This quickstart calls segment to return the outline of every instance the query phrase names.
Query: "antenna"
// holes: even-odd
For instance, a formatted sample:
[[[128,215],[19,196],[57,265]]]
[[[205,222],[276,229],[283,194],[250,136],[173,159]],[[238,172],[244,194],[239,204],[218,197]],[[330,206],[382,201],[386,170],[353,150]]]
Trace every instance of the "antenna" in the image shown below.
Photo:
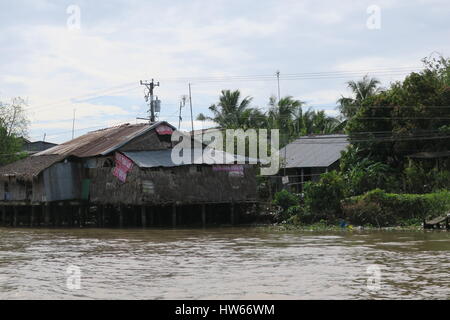
[[[151,124],[152,123],[155,122],[155,103],[153,99],[154,93],[154,88],[161,85],[160,84],[159,82],[155,83],[153,78],[151,81],[143,80],[140,81],[140,85],[142,85],[146,87],[148,91],[146,92],[145,97],[146,102],[148,102],[150,107],[149,112],[150,118],[145,120],[149,120]]]
[[[194,133],[194,125],[193,118],[192,101],[191,84],[190,82],[189,85],[189,98],[190,108],[191,118],[192,134]]]

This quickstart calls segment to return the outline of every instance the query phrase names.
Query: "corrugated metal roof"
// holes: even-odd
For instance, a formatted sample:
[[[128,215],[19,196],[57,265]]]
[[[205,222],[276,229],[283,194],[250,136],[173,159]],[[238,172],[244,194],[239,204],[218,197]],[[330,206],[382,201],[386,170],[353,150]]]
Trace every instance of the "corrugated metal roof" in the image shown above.
[[[282,167],[291,168],[323,167],[327,167],[341,158],[341,151],[344,151],[349,144],[347,135],[322,135],[320,136],[313,136],[303,137],[296,140],[280,150],[279,154],[282,161]]]
[[[82,158],[87,157],[91,157],[101,155],[105,155],[118,149],[131,140],[153,129],[162,124],[168,125],[174,129],[176,129],[165,121],[163,121],[150,124],[140,124],[132,125],[128,124],[99,130],[91,132],[77,138],[34,155],[34,156],[51,155],[59,155],[74,156]]]
[[[239,155],[235,156],[231,154],[221,151],[216,150],[216,155],[219,159],[223,159],[223,161],[215,161],[218,160],[207,156],[207,153],[203,154],[203,159],[202,156],[201,150],[192,152],[192,155],[195,156],[194,160],[189,163],[179,164],[174,163],[172,159],[172,153],[173,149],[168,149],[166,150],[148,151],[126,152],[123,153],[134,162],[138,166],[142,168],[163,167],[174,167],[182,165],[195,164],[207,164],[211,165],[216,164],[234,164],[236,160],[240,163],[248,162],[248,158]],[[256,159],[251,159],[256,162]]]
[[[171,158],[171,150],[170,149],[166,150],[149,151],[131,152],[124,152],[124,154],[134,162],[138,166],[142,168],[163,167],[172,167],[177,166],[173,162]]]

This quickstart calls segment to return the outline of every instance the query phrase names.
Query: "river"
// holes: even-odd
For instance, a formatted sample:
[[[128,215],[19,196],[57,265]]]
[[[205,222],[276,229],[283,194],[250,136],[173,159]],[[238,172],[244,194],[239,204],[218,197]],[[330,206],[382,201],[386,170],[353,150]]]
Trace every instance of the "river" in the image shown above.
[[[450,232],[396,231],[352,231],[332,232],[276,231],[265,228],[232,227],[204,229],[149,229],[145,230],[81,229],[0,229],[0,299],[412,299],[450,299]]]

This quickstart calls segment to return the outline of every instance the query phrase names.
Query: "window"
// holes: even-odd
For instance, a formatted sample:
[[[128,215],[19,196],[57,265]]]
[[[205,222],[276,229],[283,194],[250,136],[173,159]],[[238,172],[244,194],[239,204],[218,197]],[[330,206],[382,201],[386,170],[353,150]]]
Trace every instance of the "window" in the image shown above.
[[[107,160],[106,158],[103,164],[103,167],[107,168],[112,167],[114,166],[113,161],[111,158],[107,158]]]

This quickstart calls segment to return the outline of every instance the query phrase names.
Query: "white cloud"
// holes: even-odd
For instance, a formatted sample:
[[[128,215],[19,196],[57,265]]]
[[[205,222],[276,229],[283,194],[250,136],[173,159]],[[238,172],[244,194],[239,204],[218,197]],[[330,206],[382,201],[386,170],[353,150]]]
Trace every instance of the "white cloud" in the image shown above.
[[[211,76],[272,74],[280,67],[282,73],[294,73],[324,71],[346,71],[421,66],[420,59],[435,50],[450,55],[450,47],[441,40],[448,38],[448,30],[439,25],[447,21],[442,18],[449,8],[448,0],[433,0],[433,8],[428,9],[423,0],[394,2],[385,0],[376,2],[382,9],[383,28],[377,33],[366,31],[366,8],[373,2],[359,1],[299,1],[295,0],[255,2],[249,1],[176,1],[169,4],[163,1],[101,2],[81,2],[81,31],[71,33],[66,26],[66,4],[40,0],[30,5],[16,1],[12,10],[0,3],[0,11],[12,12],[1,22],[0,44],[2,48],[0,56],[4,62],[0,67],[0,93],[2,98],[20,95],[29,98],[32,122],[31,135],[42,135],[43,130],[70,130],[73,108],[77,108],[77,120],[85,126],[117,124],[127,121],[135,124],[137,113],[144,113],[143,88],[137,84],[140,79],[154,78],[162,81],[156,92],[164,103],[161,116],[176,124],[179,97],[187,92],[187,81],[175,79]],[[194,117],[200,112],[206,112],[209,105],[217,101],[221,89],[240,89],[244,96],[254,96],[254,106],[266,107],[269,95],[276,94],[276,81],[243,81],[215,83],[193,83]],[[282,95],[290,94],[313,105],[334,104],[341,92],[345,94],[345,81],[350,80],[350,76],[333,82],[322,80],[282,81]],[[106,91],[105,97],[83,101],[70,99],[90,93],[91,97],[115,86],[115,91]],[[381,78],[385,85],[401,76],[384,74]],[[415,35],[414,41],[405,38],[402,30]],[[214,124],[195,122],[196,129]],[[183,127],[190,128],[190,121],[183,121]],[[414,17],[421,17],[420,26]]]

